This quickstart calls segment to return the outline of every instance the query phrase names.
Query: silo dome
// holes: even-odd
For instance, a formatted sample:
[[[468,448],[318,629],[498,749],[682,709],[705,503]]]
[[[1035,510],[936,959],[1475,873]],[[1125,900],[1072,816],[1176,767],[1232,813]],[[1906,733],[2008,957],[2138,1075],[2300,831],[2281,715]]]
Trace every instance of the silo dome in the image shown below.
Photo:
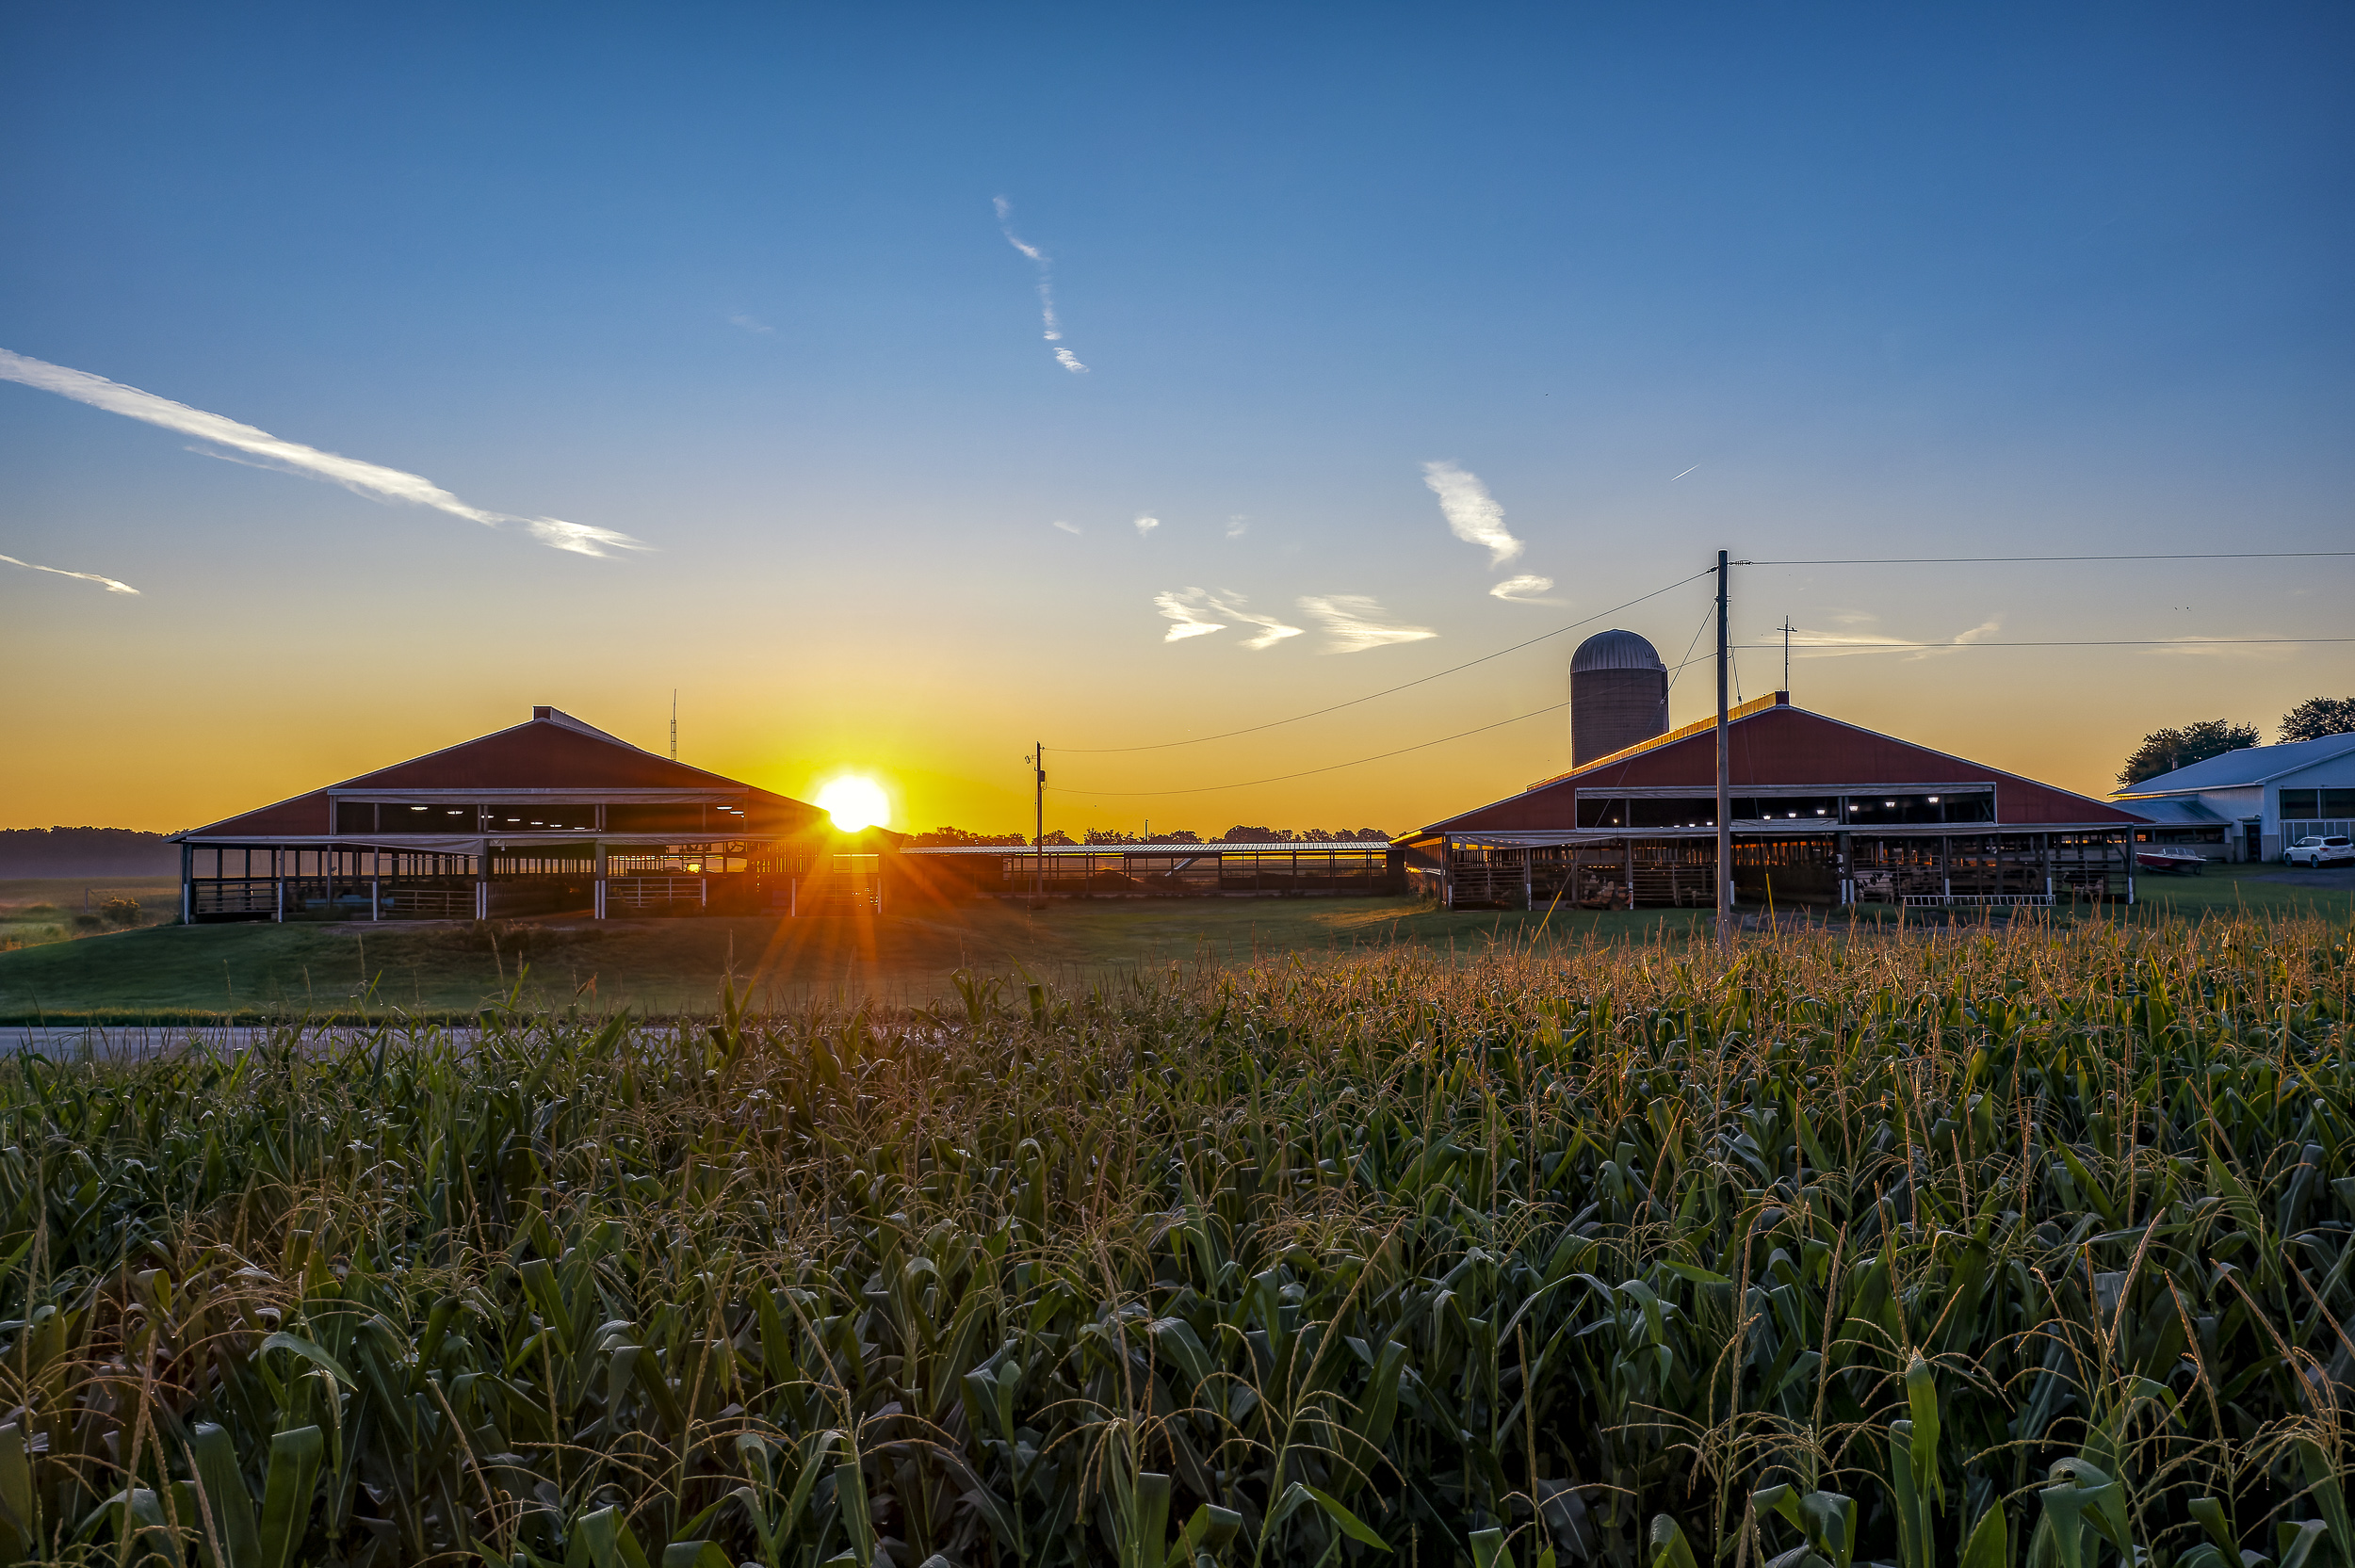
[[[1639,634],[1615,628],[1591,637],[1579,646],[1570,663],[1572,768],[1576,768],[1666,732],[1668,671],[1652,645]]]

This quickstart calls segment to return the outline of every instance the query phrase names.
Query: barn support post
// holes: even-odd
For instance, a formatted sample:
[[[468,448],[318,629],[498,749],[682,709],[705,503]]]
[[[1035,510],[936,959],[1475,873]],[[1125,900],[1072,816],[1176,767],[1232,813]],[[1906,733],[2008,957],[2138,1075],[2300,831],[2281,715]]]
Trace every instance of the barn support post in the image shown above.
[[[608,884],[609,865],[608,849],[601,838],[593,845],[593,918],[600,920],[608,919]]]
[[[193,924],[193,846],[184,842],[181,847],[181,924]]]
[[[475,919],[488,921],[490,905],[491,847],[486,838],[477,858],[475,895]]]
[[[285,915],[285,881],[284,851],[279,847],[273,846],[270,850],[274,891],[274,922],[283,923]]]
[[[382,854],[381,848],[369,849],[370,863],[369,888],[371,921],[382,921]]]

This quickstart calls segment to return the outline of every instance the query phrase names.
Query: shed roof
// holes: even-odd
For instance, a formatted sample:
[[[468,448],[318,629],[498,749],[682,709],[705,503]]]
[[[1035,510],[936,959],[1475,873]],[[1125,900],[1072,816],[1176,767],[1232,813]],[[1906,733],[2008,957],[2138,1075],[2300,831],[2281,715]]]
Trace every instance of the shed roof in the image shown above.
[[[1920,784],[1994,786],[1997,820],[1977,830],[2130,827],[2146,820],[2126,809],[1787,704],[1787,693],[1744,704],[1730,715],[1730,774],[1733,790],[1816,786],[1827,793]],[[1485,806],[1431,825],[1417,836],[1484,832],[1557,832],[1576,829],[1576,793],[1671,787],[1713,790],[1715,783],[1714,719],[1670,732]]]
[[[2288,775],[2355,752],[2355,733],[2346,733],[2299,742],[2243,748],[2148,779],[2117,792],[2114,799],[2131,800],[2146,796],[2263,785]]]
[[[2228,824],[2228,819],[2193,796],[2136,801],[2133,809],[2138,815],[2160,827],[2213,827]]]
[[[706,797],[717,794],[770,808],[772,814],[818,819],[822,814],[817,807],[646,752],[554,708],[541,706],[527,722],[333,784],[191,831],[185,838],[325,834],[332,831],[332,796],[375,792],[454,791],[492,795],[528,790],[697,793]]]

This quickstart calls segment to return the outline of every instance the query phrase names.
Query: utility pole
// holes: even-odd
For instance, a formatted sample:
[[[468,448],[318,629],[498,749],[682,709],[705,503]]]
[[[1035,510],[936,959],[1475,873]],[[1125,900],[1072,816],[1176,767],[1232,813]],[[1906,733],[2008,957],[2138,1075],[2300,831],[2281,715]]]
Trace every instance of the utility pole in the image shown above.
[[[674,688],[670,725],[670,756],[672,761],[676,762],[678,751],[677,718],[677,689]]]
[[[1034,835],[1033,908],[1043,908],[1044,889],[1043,795],[1046,777],[1043,743],[1034,742],[1034,753],[1024,760],[1031,765],[1034,775]]]
[[[1729,705],[1730,651],[1729,625],[1730,572],[1728,552],[1721,550],[1717,555],[1716,746],[1716,939],[1721,949],[1730,949],[1732,943],[1733,868],[1731,859]]]

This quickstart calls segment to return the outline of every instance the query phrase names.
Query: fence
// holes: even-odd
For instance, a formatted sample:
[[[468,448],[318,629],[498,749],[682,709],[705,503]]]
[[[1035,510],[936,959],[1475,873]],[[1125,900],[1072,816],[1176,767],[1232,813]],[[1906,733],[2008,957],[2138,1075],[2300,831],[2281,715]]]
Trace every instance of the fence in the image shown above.
[[[609,914],[618,912],[669,911],[682,904],[702,908],[707,901],[707,881],[702,877],[636,877],[608,879],[605,903]]]

